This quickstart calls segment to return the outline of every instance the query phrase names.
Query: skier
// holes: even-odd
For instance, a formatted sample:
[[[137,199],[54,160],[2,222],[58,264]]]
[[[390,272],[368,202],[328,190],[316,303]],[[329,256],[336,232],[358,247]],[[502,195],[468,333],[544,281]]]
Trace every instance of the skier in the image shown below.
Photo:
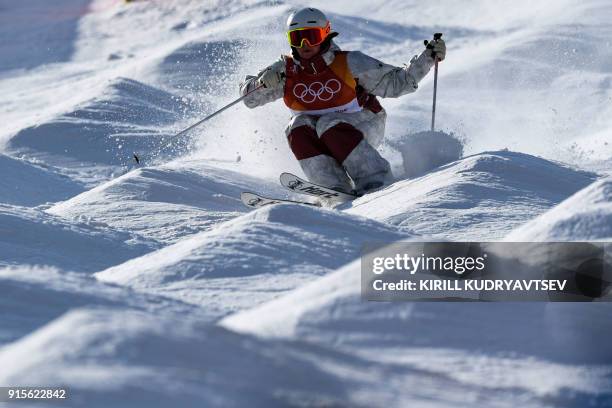
[[[243,96],[257,87],[262,86],[243,100],[247,107],[254,108],[281,98],[294,115],[286,129],[286,135],[291,149],[308,179],[312,182],[341,191],[361,194],[381,187],[392,178],[389,164],[376,149],[384,135],[386,113],[376,97],[396,97],[416,91],[419,83],[435,63],[434,57],[440,61],[445,58],[446,48],[443,39],[435,39],[430,43],[434,48],[427,48],[418,56],[413,57],[408,67],[394,67],[357,51],[342,51],[332,39],[339,34],[332,32],[330,22],[320,10],[313,8],[304,8],[289,15],[286,28],[292,55],[284,55],[277,61],[254,76],[248,76],[240,86],[240,92]]]

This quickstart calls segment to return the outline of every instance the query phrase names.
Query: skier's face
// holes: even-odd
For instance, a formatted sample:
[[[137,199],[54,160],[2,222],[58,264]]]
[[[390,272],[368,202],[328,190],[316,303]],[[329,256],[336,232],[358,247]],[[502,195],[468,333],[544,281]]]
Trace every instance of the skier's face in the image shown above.
[[[296,49],[301,59],[308,59],[313,57],[319,53],[321,46],[322,45],[310,46],[305,43],[302,47]]]

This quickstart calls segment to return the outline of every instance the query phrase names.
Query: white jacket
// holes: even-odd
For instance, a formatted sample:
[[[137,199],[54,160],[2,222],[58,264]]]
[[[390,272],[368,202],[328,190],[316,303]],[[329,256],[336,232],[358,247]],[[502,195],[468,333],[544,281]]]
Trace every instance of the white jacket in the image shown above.
[[[428,72],[434,64],[434,60],[426,49],[421,55],[412,59],[409,67],[398,67],[384,63],[359,51],[349,51],[347,59],[349,67],[354,77],[366,92],[383,98],[388,97],[398,97],[416,91],[419,83]],[[283,97],[285,81],[284,77],[276,88],[262,88],[245,98],[244,102],[247,107],[254,108],[276,100]],[[256,82],[260,75],[268,68],[284,73],[286,68],[286,60],[288,56],[284,55],[269,67],[259,72],[257,76],[247,76],[245,80],[240,86],[240,94],[244,95],[256,86]],[[330,47],[322,56],[328,66],[334,60],[336,51],[341,50],[332,40]]]

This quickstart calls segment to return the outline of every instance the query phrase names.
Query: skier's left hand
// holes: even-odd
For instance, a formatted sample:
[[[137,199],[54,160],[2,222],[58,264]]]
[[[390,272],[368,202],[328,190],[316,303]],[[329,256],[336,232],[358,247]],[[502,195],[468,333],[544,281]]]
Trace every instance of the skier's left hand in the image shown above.
[[[438,39],[435,39],[429,42],[429,45],[433,47],[427,50],[431,51],[430,52],[430,56],[433,58],[437,58],[439,62],[445,59],[446,51],[446,46],[444,40],[441,38]]]

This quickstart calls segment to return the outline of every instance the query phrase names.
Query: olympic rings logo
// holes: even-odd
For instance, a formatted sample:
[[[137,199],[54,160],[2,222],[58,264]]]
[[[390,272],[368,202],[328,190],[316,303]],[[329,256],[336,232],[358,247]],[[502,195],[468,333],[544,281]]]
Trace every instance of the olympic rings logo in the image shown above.
[[[339,80],[333,78],[328,80],[325,84],[319,81],[313,82],[308,86],[303,83],[296,84],[293,88],[293,93],[296,98],[307,104],[315,102],[317,99],[324,102],[332,99],[335,94],[339,92],[342,86]]]

